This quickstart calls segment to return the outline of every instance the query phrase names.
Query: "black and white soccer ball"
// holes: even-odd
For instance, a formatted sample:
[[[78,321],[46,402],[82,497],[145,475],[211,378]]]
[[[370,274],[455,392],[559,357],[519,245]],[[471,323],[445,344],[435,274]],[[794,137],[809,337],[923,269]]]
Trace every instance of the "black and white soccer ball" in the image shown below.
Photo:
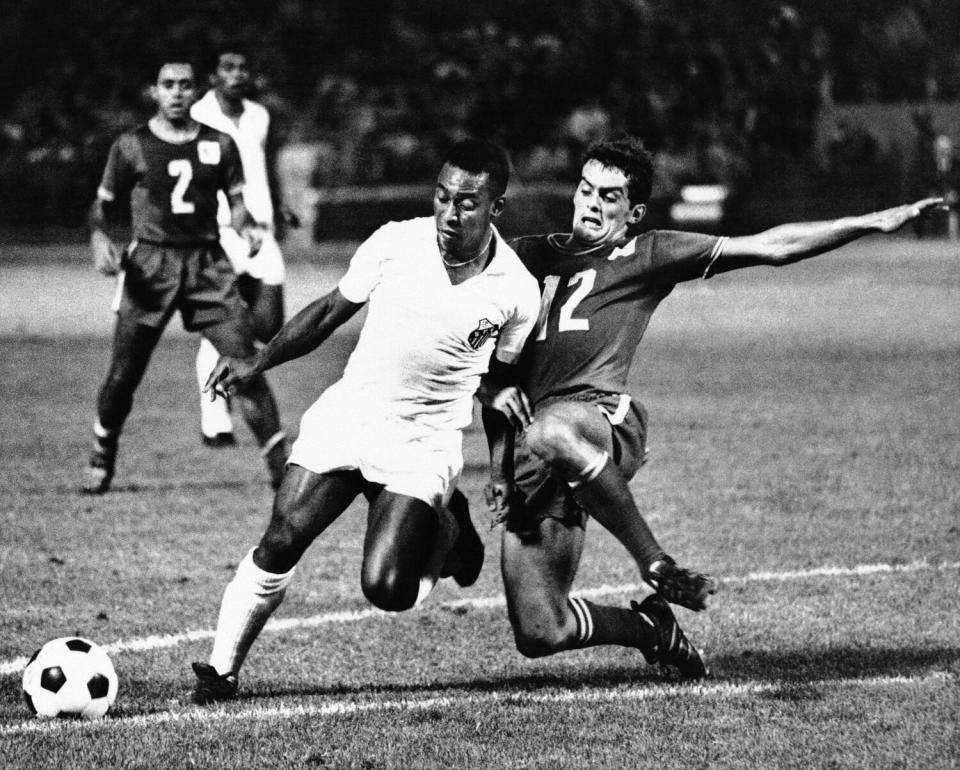
[[[104,649],[89,640],[77,637],[63,637],[47,642],[33,654],[23,673],[23,691],[27,706],[33,714],[41,718],[72,717],[91,719],[103,717],[114,702],[118,691],[118,681],[113,664]]]

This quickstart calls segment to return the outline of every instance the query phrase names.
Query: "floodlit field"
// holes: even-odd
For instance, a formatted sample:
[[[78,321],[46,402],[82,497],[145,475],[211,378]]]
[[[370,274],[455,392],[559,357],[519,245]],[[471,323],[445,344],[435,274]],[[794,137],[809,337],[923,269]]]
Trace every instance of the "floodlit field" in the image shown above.
[[[662,542],[682,561],[719,574],[725,585],[707,613],[676,612],[693,641],[706,650],[714,676],[698,686],[677,684],[646,665],[637,651],[603,647],[529,661],[514,651],[498,575],[498,532],[481,529],[488,548],[484,573],[472,589],[440,585],[423,609],[391,617],[371,610],[358,590],[363,508],[355,505],[307,554],[284,603],[254,649],[241,679],[242,698],[223,707],[202,709],[189,704],[190,662],[207,658],[221,590],[265,523],[271,500],[264,469],[244,426],[239,449],[209,451],[200,447],[193,380],[194,343],[174,321],[147,374],[122,441],[114,492],[97,499],[75,493],[89,442],[95,392],[108,358],[111,283],[94,275],[80,249],[4,249],[0,301],[0,767],[280,767],[437,768],[958,767],[960,752],[960,250],[953,244],[902,239],[862,241],[830,256],[780,270],[756,269],[679,287],[657,313],[634,367],[633,388],[650,409],[652,459],[632,485]],[[108,646],[120,678],[120,695],[108,718],[97,723],[43,722],[30,718],[19,691],[24,658],[48,638],[80,634]],[[288,428],[340,369],[358,328],[353,324],[319,351],[272,374]],[[593,525],[577,585],[586,595],[621,605],[637,592],[637,572],[615,541]],[[290,265],[290,310],[334,285],[346,249],[330,247]],[[485,453],[481,433],[467,433],[465,488],[480,522]]]

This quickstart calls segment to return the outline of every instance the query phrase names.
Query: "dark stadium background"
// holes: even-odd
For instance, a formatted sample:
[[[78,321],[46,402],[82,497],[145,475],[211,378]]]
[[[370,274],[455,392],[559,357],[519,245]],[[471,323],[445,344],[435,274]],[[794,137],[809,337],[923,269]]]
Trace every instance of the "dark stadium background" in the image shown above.
[[[84,207],[92,197],[111,137],[150,114],[143,92],[159,58],[173,52],[191,57],[205,70],[212,49],[223,40],[242,41],[257,56],[260,96],[273,109],[283,130],[283,164],[291,194],[320,238],[361,238],[383,219],[422,212],[417,184],[428,183],[444,146],[467,133],[493,136],[510,149],[521,188],[532,187],[506,224],[539,229],[566,219],[565,193],[552,192],[550,181],[569,181],[582,146],[597,135],[623,130],[639,134],[657,154],[659,178],[650,222],[662,226],[682,184],[722,183],[732,192],[726,208],[726,229],[741,230],[824,213],[875,208],[923,192],[932,184],[929,154],[913,118],[918,111],[929,113],[933,128],[960,141],[960,4],[938,0],[742,0],[496,0],[467,4],[435,0],[211,0],[130,2],[81,0],[3,1],[0,29],[0,224],[6,240],[81,238]]]

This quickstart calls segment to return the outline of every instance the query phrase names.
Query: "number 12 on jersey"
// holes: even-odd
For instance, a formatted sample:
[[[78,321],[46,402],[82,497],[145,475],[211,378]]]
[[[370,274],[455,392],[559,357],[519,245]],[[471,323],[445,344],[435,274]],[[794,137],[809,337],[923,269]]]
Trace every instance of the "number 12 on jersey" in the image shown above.
[[[585,331],[589,329],[589,318],[574,318],[573,314],[576,308],[592,289],[596,279],[596,269],[587,269],[573,274],[567,281],[567,287],[578,286],[560,308],[558,322],[558,332],[575,331]],[[541,300],[540,310],[536,327],[537,331],[535,339],[540,342],[547,338],[547,326],[551,307],[561,280],[561,276],[549,275],[545,277]]]

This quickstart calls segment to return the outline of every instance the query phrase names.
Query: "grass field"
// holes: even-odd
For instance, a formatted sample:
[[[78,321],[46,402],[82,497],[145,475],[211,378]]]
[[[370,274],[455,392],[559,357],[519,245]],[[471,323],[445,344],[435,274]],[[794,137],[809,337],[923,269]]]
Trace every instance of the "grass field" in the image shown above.
[[[488,548],[484,573],[468,591],[441,584],[423,609],[391,617],[371,610],[358,590],[363,509],[354,506],[307,554],[282,608],[250,654],[239,701],[212,710],[191,706],[189,661],[206,659],[222,588],[265,524],[271,498],[257,452],[244,427],[239,448],[214,452],[199,445],[193,378],[194,342],[173,323],[144,381],[122,442],[114,492],[96,500],[75,494],[89,439],[95,393],[108,358],[110,283],[94,275],[78,249],[4,249],[0,302],[0,494],[0,768],[307,767],[416,768],[960,767],[960,253],[955,244],[894,239],[864,241],[825,257],[781,270],[756,269],[679,287],[656,314],[633,371],[633,389],[650,409],[652,459],[632,486],[660,539],[682,562],[714,571],[725,584],[707,613],[677,612],[693,641],[706,650],[713,677],[698,686],[670,682],[631,649],[598,648],[530,661],[513,650],[498,574],[498,532],[481,529]],[[19,689],[24,658],[47,639],[77,633],[109,646],[120,680],[119,700],[106,719],[96,723],[44,722],[28,717]],[[291,429],[322,387],[336,377],[355,337],[355,323],[317,352],[272,373],[286,423]],[[638,575],[621,548],[594,524],[577,583],[583,594],[622,605],[635,593]],[[345,249],[333,246],[290,265],[290,309],[334,285]],[[485,472],[482,434],[469,431],[464,488],[483,522],[479,493]]]

